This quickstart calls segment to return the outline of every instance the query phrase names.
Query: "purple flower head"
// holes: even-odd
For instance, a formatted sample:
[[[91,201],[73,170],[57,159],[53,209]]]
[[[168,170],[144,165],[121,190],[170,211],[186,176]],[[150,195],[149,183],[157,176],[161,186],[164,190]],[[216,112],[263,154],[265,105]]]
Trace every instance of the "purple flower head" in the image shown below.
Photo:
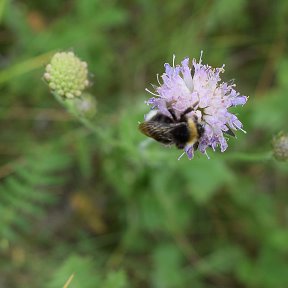
[[[174,110],[176,117],[179,118],[182,112],[189,107],[194,107],[193,111],[186,116],[191,117],[197,117],[198,121],[204,126],[204,132],[199,141],[198,150],[208,156],[206,150],[210,146],[214,151],[218,145],[223,153],[228,147],[227,141],[223,133],[239,129],[246,133],[242,128],[242,124],[235,115],[228,111],[229,107],[244,105],[249,97],[241,95],[234,89],[236,85],[231,81],[230,83],[221,82],[220,74],[224,72],[224,65],[219,68],[213,68],[208,65],[202,65],[202,52],[198,63],[194,58],[191,64],[189,58],[185,58],[180,65],[174,65],[175,57],[174,55],[172,68],[168,63],[164,64],[165,72],[161,77],[163,83],[160,82],[157,75],[159,86],[153,86],[156,92],[155,94],[146,89],[150,93],[155,96],[149,99],[146,103],[153,109],[169,117],[171,116],[168,107]],[[186,153],[189,159],[193,158],[195,146],[187,144],[184,149],[184,153]]]

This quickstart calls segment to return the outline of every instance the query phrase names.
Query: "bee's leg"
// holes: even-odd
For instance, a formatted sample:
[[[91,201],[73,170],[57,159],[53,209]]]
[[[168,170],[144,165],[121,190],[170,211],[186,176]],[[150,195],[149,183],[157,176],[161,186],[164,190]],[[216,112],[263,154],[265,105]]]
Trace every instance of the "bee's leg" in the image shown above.
[[[189,107],[185,110],[184,111],[181,115],[182,116],[183,114],[183,116],[193,111],[195,107],[199,104],[199,101],[196,101],[193,105]]]
[[[176,122],[178,120],[176,116],[175,112],[172,107],[172,104],[176,102],[177,101],[169,101],[171,102],[166,102],[166,107],[172,117],[172,119]]]
[[[184,116],[189,113],[193,111],[194,110],[193,107],[189,107],[185,110],[184,111],[181,115],[181,117]]]
[[[174,121],[177,121],[177,118],[175,112],[172,108],[168,108],[168,110],[172,117]]]
[[[188,107],[182,114],[181,112],[180,118],[180,122],[185,122],[186,118],[185,119],[186,114],[187,114],[193,111],[194,109],[192,107]],[[196,118],[195,121],[197,120],[197,116],[195,115],[194,117]]]
[[[199,145],[199,141],[197,141],[193,146],[194,150],[196,151],[197,150]]]
[[[199,103],[198,99],[191,107],[194,109]]]
[[[185,121],[185,115],[193,111],[195,107],[199,104],[199,101],[196,101],[193,105],[189,107],[185,110],[184,111],[180,116],[180,121],[182,121],[180,122]],[[197,121],[197,117],[195,114],[194,117],[195,119],[193,120]]]

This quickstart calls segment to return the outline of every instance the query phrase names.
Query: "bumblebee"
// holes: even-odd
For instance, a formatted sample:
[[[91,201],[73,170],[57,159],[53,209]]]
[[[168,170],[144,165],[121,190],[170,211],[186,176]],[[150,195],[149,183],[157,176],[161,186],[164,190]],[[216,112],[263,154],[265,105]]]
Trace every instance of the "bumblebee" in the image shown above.
[[[197,116],[187,117],[187,114],[193,111],[195,109],[192,107],[188,107],[177,119],[175,112],[172,108],[168,108],[171,118],[157,111],[151,111],[148,115],[145,122],[139,124],[139,130],[147,136],[152,138],[157,141],[166,145],[170,145],[175,144],[178,149],[183,149],[186,145],[190,145],[194,146],[194,150],[198,148],[199,139],[200,139],[204,132],[204,127],[198,120]]]

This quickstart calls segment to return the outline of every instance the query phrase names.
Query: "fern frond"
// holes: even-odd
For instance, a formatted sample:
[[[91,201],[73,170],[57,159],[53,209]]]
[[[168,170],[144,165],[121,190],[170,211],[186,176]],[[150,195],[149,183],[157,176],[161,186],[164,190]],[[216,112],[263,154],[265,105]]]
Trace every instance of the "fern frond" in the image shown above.
[[[48,205],[54,203],[56,199],[55,194],[51,191],[65,183],[65,175],[61,172],[68,168],[70,164],[70,158],[68,154],[63,152],[61,147],[43,148],[37,149],[31,153],[22,161],[14,165],[12,173],[4,178],[0,183],[0,237],[15,241],[22,233],[29,232],[33,227],[33,221],[43,216]]]

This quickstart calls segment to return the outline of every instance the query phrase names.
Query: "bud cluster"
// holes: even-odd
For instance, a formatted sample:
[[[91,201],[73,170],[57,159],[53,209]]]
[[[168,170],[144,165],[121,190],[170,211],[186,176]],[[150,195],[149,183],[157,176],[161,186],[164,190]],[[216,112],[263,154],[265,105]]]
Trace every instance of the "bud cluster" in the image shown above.
[[[81,60],[72,52],[57,52],[52,58],[50,62],[46,67],[44,78],[47,82],[51,90],[57,94],[62,97],[68,98],[72,98],[79,97],[84,89],[89,85],[87,63]]]

